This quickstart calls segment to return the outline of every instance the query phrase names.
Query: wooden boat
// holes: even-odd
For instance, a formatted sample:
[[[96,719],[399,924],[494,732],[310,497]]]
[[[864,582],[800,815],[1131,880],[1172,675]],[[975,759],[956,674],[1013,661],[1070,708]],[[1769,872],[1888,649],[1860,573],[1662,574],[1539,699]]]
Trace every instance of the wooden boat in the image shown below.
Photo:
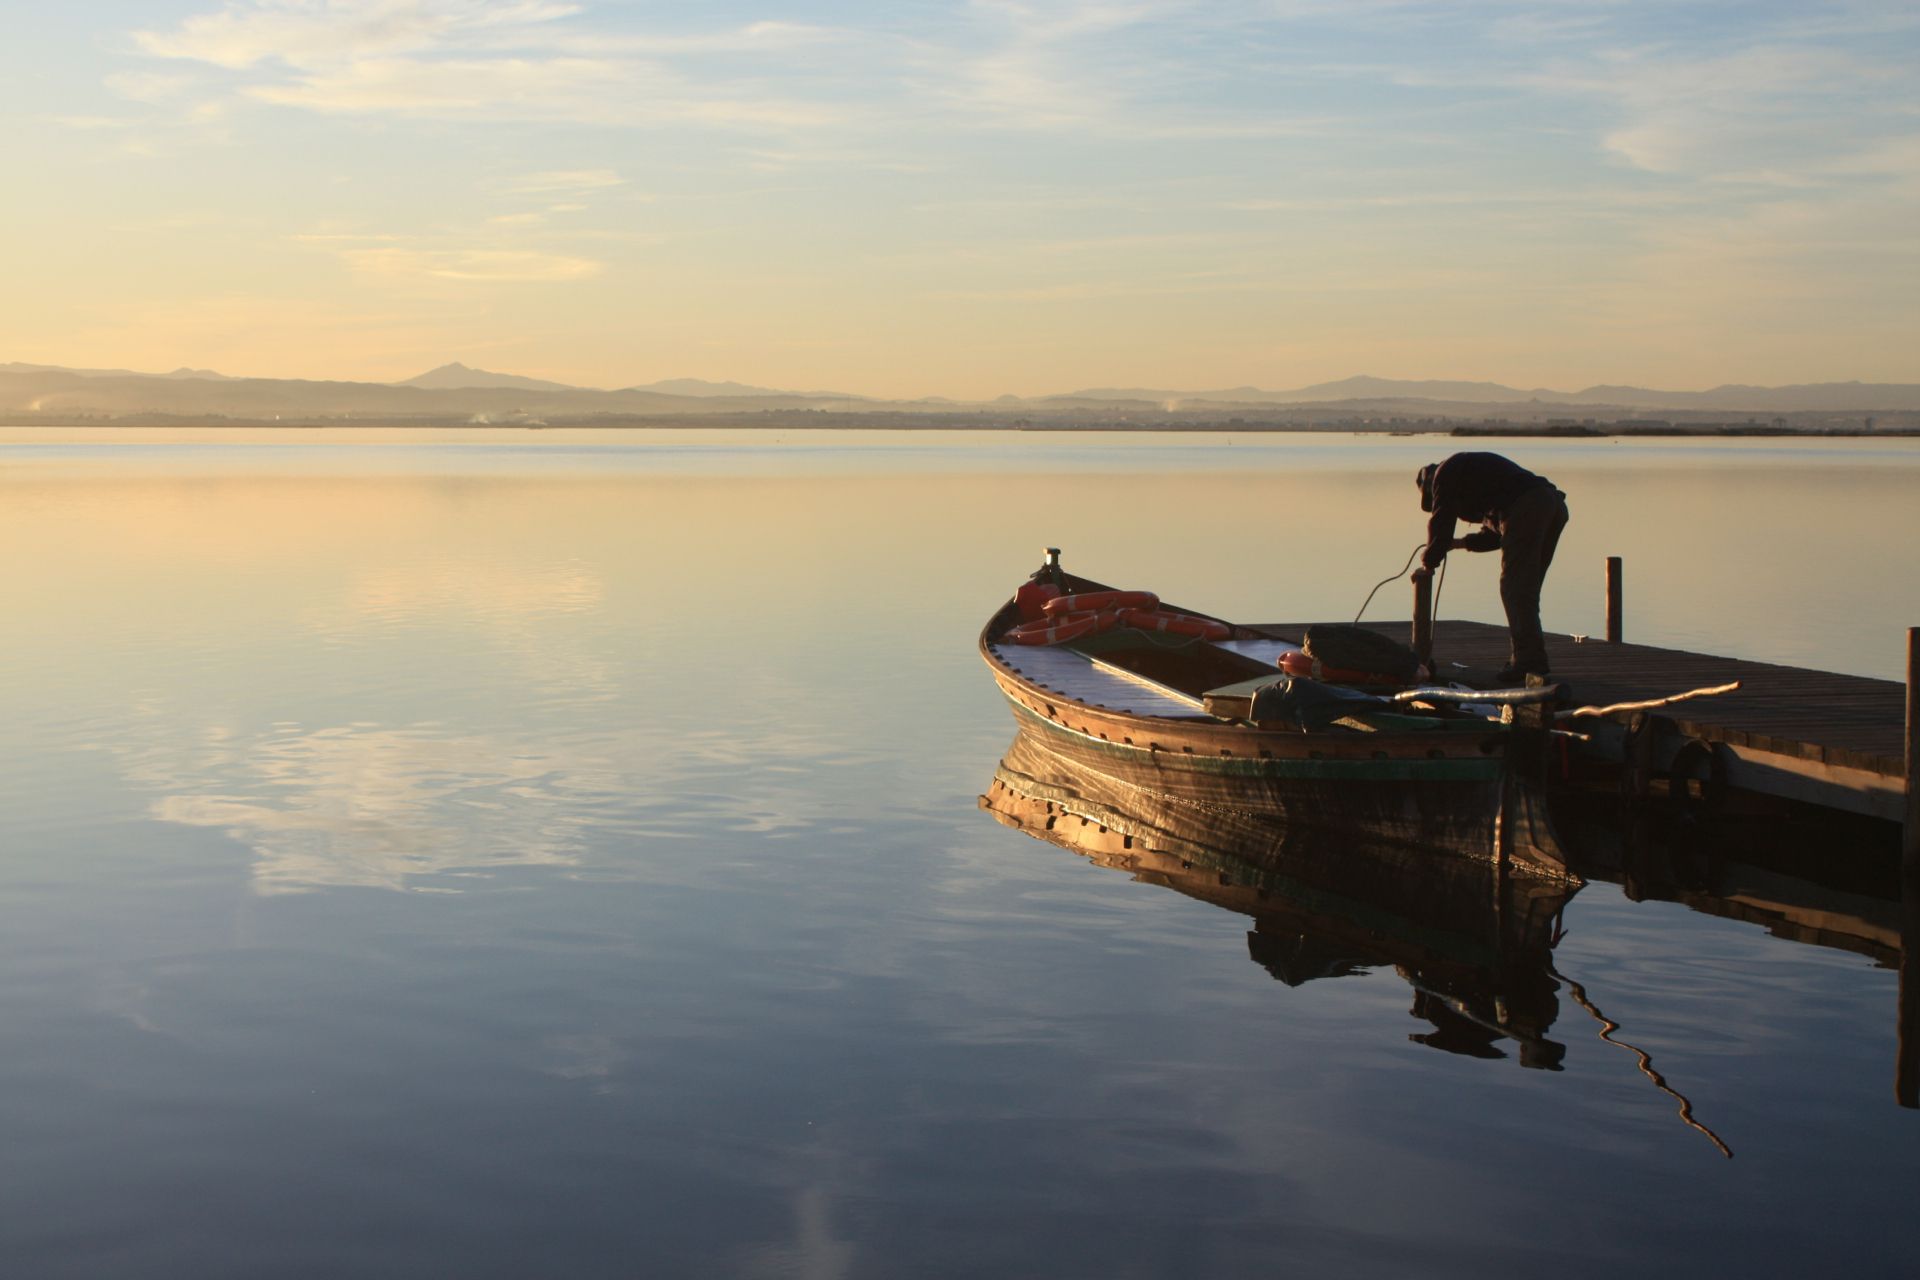
[[[1548,876],[1566,875],[1532,762],[1516,760],[1521,750],[1545,758],[1545,734],[1524,735],[1512,725],[1449,705],[1391,705],[1362,697],[1323,724],[1288,717],[1289,701],[1316,682],[1292,682],[1277,666],[1295,646],[1254,629],[1184,610],[1180,611],[1218,626],[1213,640],[1120,625],[1062,643],[1026,646],[1012,640],[1032,606],[1018,594],[990,617],[979,637],[979,649],[1020,725],[1079,768],[1181,802],[1269,815],[1298,828],[1318,827],[1373,841],[1445,847]],[[1033,576],[1072,596],[1112,591],[1112,587],[1060,570],[1056,557]]]
[[[1570,881],[1504,873],[1483,861],[1442,856],[1396,843],[1378,844],[1291,824],[1271,816],[1183,804],[1090,772],[1052,750],[1053,736],[1023,727],[1001,761],[979,806],[1007,826],[1105,866],[1249,918],[1248,957],[1288,987],[1390,967],[1413,990],[1411,1015],[1432,1025],[1411,1039],[1438,1049],[1480,1058],[1506,1058],[1508,1043],[1523,1066],[1556,1069],[1565,1048],[1547,1035],[1560,1012],[1550,955],[1561,934],[1562,911],[1580,887]]]

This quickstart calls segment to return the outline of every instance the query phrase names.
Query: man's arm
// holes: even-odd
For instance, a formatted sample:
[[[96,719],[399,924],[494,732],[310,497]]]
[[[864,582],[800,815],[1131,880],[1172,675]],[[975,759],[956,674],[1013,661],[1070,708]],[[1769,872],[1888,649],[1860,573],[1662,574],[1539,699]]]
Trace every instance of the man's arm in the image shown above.
[[[1429,522],[1425,549],[1422,556],[1422,565],[1429,570],[1436,569],[1444,559],[1447,552],[1454,544],[1452,536],[1456,522],[1455,514],[1445,505],[1436,503]]]
[[[1495,526],[1489,524],[1471,534],[1455,540],[1454,546],[1472,552],[1487,552],[1501,548],[1501,535]]]

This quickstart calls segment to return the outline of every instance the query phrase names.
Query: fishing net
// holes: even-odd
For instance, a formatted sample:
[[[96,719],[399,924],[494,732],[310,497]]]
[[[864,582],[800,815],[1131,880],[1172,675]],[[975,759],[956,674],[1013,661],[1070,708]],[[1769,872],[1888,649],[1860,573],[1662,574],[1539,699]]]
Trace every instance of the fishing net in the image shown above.
[[[1418,674],[1419,659],[1411,648],[1376,631],[1354,625],[1326,624],[1313,626],[1306,634],[1303,648],[1308,657],[1334,670],[1383,674],[1400,683],[1412,683]]]

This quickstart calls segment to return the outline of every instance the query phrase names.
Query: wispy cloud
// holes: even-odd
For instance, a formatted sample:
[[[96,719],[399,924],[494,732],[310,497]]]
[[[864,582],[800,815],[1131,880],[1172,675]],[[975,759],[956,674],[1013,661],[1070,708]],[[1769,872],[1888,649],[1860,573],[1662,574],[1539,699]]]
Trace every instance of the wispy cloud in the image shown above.
[[[1153,281],[1130,279],[1106,279],[992,289],[933,291],[927,297],[955,301],[1005,303],[1067,303],[1106,300],[1217,294],[1239,294],[1267,291],[1271,286],[1267,281],[1202,279],[1198,280]]]
[[[574,231],[556,238],[545,230],[546,215],[537,211],[486,217],[465,228],[450,227],[423,234],[326,227],[291,235],[291,242],[332,254],[338,261],[364,280],[436,280],[480,284],[563,283],[587,280],[604,273],[607,264],[599,259],[537,247],[537,241],[579,240],[582,234]]]
[[[1494,16],[1487,24],[1487,34],[1492,40],[1521,45],[1535,45],[1562,42],[1572,37],[1586,37],[1605,30],[1610,20],[1609,12],[1604,9],[1593,12],[1522,12]]]
[[[503,190],[513,194],[527,195],[570,194],[602,191],[626,185],[626,180],[613,169],[594,169],[538,172],[527,174],[506,183]]]
[[[134,32],[135,47],[153,57],[205,64],[237,73],[234,92],[257,102],[327,113],[450,119],[543,121],[635,126],[688,122],[720,128],[773,130],[816,127],[838,118],[839,108],[775,88],[771,77],[692,75],[673,61],[729,55],[776,60],[794,49],[835,39],[829,30],[769,21],[691,36],[625,37],[596,29],[569,29],[583,6],[530,0],[507,4],[462,0],[237,0],[218,12],[191,16],[172,29]]]
[[[540,26],[579,13],[579,5],[525,0],[500,4],[480,0],[237,0],[218,12],[189,16],[171,31],[137,30],[132,38],[145,51],[159,57],[185,59],[242,70],[270,61],[305,68],[427,50],[477,35],[495,39],[506,33]]]
[[[426,278],[486,283],[565,282],[590,278],[603,272],[605,263],[591,259],[525,250],[473,249],[362,248],[341,250],[340,257],[356,271],[370,276]]]
[[[1701,173],[1779,155],[1814,156],[1830,152],[1835,144],[1828,127],[1837,116],[1857,117],[1863,90],[1909,72],[1854,53],[1823,49],[1761,45],[1714,57],[1613,54],[1579,71],[1540,81],[1540,88],[1583,92],[1614,103],[1625,120],[1603,137],[1605,148],[1638,167],[1662,173]]]
[[[1466,94],[1520,95],[1537,103],[1586,98],[1608,109],[1596,138],[1603,151],[1648,172],[1685,173],[1734,149],[1734,168],[1765,170],[1767,147],[1800,145],[1783,119],[1825,102],[1861,105],[1860,83],[1903,73],[1899,56],[1878,63],[1858,46],[1863,34],[1901,32],[1916,25],[1908,7],[1836,2],[1778,20],[1739,23],[1709,6],[1624,0],[1603,4],[1462,3],[1458,0],[1278,0],[1255,6],[1196,0],[976,0],[933,19],[909,14],[857,28],[794,20],[719,21],[689,29],[602,5],[534,0],[231,0],[221,8],[132,35],[145,55],[229,71],[228,91],[250,102],[337,115],[654,127],[672,125],[779,136],[788,141],[748,153],[758,167],[793,168],[836,164],[879,171],[915,172],[907,138],[986,129],[1039,135],[1089,133],[1120,141],[1256,143],[1409,125],[1422,104],[1323,91],[1319,106],[1300,87],[1391,85],[1443,104]],[[179,74],[147,71],[117,78],[126,96],[156,104],[185,91]]]
[[[1518,192],[1495,189],[1444,191],[1404,191],[1384,194],[1307,197],[1256,197],[1226,201],[1222,207],[1239,212],[1329,213],[1450,208],[1495,209],[1506,207],[1588,209],[1609,208],[1635,210],[1661,209],[1699,202],[1699,198],[1672,191],[1639,191],[1599,187],[1588,188],[1538,189]]]
[[[51,117],[52,122],[64,128],[88,132],[117,132],[137,128],[140,122],[128,117],[93,115],[59,115]]]
[[[120,97],[142,103],[157,104],[176,100],[202,87],[204,82],[197,76],[190,74],[173,74],[158,72],[126,72],[109,75],[105,81],[106,87]]]
[[[1106,0],[1072,0],[1068,3],[1025,3],[1018,0],[972,0],[967,9],[976,21],[959,46],[923,50],[917,63],[943,108],[957,118],[1025,131],[1101,127],[1121,123],[1129,97],[1124,85],[1137,80],[1152,67],[1143,47],[1120,40],[1125,33],[1182,15],[1200,19],[1205,7],[1176,0],[1138,0],[1129,4]]]
[[[297,243],[314,244],[400,242],[415,238],[398,233],[360,231],[337,226],[328,226],[318,230],[294,233],[289,238]]]

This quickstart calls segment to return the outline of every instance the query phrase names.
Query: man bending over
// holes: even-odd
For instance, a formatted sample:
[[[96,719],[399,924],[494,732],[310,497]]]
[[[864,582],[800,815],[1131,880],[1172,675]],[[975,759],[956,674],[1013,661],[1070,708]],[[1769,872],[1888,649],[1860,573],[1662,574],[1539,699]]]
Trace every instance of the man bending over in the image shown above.
[[[1421,568],[1415,571],[1416,581],[1430,576],[1453,547],[1476,552],[1501,551],[1500,592],[1509,625],[1511,658],[1498,677],[1518,684],[1527,674],[1549,675],[1549,666],[1539,614],[1540,589],[1568,517],[1565,495],[1547,480],[1494,453],[1465,452],[1424,467],[1418,473],[1422,510],[1431,513]],[[1456,521],[1478,522],[1483,527],[1457,540],[1453,537]]]

